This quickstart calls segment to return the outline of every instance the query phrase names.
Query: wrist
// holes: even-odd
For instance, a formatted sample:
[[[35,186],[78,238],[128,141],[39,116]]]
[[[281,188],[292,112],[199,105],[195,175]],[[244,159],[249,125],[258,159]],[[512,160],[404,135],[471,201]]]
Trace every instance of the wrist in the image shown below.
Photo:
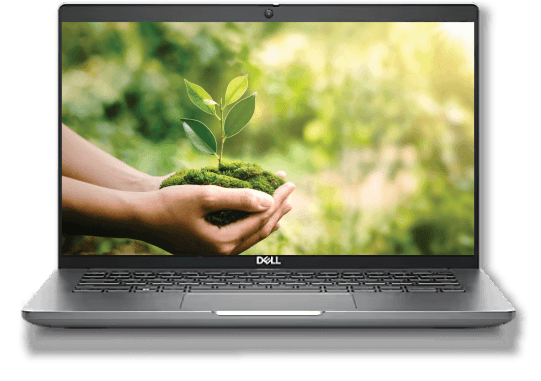
[[[138,239],[142,239],[148,242],[150,238],[154,237],[159,231],[158,225],[160,221],[155,217],[159,215],[159,212],[161,205],[160,196],[157,191],[153,191],[149,192],[130,192],[128,200],[129,208],[131,212],[130,219],[133,225],[132,229],[136,232],[137,237],[132,237]]]
[[[159,189],[158,178],[147,174],[142,174],[138,178],[134,180],[130,188],[131,191],[136,192],[148,192],[153,191]]]

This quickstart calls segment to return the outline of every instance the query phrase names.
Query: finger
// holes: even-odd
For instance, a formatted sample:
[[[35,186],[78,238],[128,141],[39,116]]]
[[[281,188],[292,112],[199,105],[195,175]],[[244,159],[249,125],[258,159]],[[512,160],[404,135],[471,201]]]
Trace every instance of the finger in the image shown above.
[[[269,216],[275,213],[280,207],[284,201],[286,201],[289,196],[295,188],[295,184],[288,182],[277,188],[273,195],[274,203],[272,207],[268,211],[263,214]]]
[[[276,175],[282,178],[283,179],[285,179],[286,175],[287,175],[286,172],[282,171],[278,171],[277,173],[276,171]]]
[[[235,235],[239,243],[251,236],[264,227],[275,212],[293,191],[296,187],[291,183],[286,183],[277,189],[274,194],[274,204],[268,211],[251,215],[246,218],[225,226],[220,229],[223,230],[223,234],[230,234]]]
[[[264,227],[270,219],[282,205],[293,191],[295,189],[295,185],[291,183],[287,183],[277,188],[273,196],[274,200],[274,205],[265,212],[255,215],[249,216],[246,222],[248,226],[249,224],[249,229],[246,229],[246,234],[244,234],[239,237],[241,240],[245,239],[256,232],[258,230]]]
[[[274,232],[279,229],[280,225],[279,220],[292,209],[291,205],[289,201],[285,201],[279,210],[272,216],[264,227],[244,240],[233,250],[233,254],[239,254],[245,251],[267,237]]]
[[[292,206],[289,200],[286,200],[282,205],[279,210],[274,213],[270,218],[266,225],[261,229],[260,234],[262,234],[262,238],[265,238],[265,233],[271,234],[268,232],[272,232],[272,229],[277,225],[279,225],[279,222],[281,218],[292,210]]]
[[[273,197],[263,192],[251,189],[241,188],[226,188],[210,185],[205,187],[202,195],[203,207],[206,213],[221,210],[238,210],[250,212],[261,212],[269,209],[274,203]]]
[[[245,240],[238,246],[232,251],[231,255],[237,255],[247,250],[262,240],[261,236],[259,232],[256,232],[256,233],[249,237]],[[279,229],[280,225],[281,224],[276,224],[271,231],[267,237],[271,234]]]

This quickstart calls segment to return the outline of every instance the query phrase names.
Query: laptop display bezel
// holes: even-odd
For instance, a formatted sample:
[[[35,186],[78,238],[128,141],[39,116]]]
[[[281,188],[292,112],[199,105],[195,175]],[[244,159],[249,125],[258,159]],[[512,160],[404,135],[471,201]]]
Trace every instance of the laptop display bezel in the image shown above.
[[[479,9],[474,5],[264,5],[64,5],[59,8],[58,73],[58,190],[58,268],[249,268],[278,266],[282,268],[479,268],[479,77]],[[349,256],[278,256],[280,264],[258,265],[255,256],[182,256],[124,255],[120,256],[88,255],[62,255],[62,201],[61,197],[62,171],[61,167],[62,81],[62,22],[101,22],[105,21],[126,22],[160,21],[179,22],[221,22],[226,21],[251,22],[474,22],[475,37],[474,90],[475,102],[474,135],[475,183],[474,198],[474,254],[467,256],[410,256],[392,255],[370,256],[365,255]],[[265,18],[264,11],[269,8],[273,10],[274,15],[271,19]]]

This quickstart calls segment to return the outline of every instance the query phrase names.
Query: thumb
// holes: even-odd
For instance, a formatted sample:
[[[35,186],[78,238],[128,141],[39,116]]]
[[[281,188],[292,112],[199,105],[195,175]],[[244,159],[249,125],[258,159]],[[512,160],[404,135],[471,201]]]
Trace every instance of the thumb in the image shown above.
[[[203,208],[208,212],[223,210],[238,210],[250,212],[261,212],[267,210],[273,205],[274,201],[273,197],[263,192],[251,189],[239,188],[225,188],[217,186],[205,186],[207,195],[203,200]]]

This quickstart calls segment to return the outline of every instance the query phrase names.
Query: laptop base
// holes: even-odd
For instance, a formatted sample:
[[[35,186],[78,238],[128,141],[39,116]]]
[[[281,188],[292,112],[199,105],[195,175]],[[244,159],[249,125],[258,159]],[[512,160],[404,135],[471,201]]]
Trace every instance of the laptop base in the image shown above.
[[[480,347],[493,346],[509,346],[509,341],[505,324],[496,327],[426,328],[254,328],[74,328],[56,328],[40,326],[32,326],[30,334],[30,343],[36,347],[155,347],[169,346],[173,347],[256,346],[320,346],[343,347],[366,346],[371,347],[394,346],[418,347],[431,346],[459,347],[470,346]]]

